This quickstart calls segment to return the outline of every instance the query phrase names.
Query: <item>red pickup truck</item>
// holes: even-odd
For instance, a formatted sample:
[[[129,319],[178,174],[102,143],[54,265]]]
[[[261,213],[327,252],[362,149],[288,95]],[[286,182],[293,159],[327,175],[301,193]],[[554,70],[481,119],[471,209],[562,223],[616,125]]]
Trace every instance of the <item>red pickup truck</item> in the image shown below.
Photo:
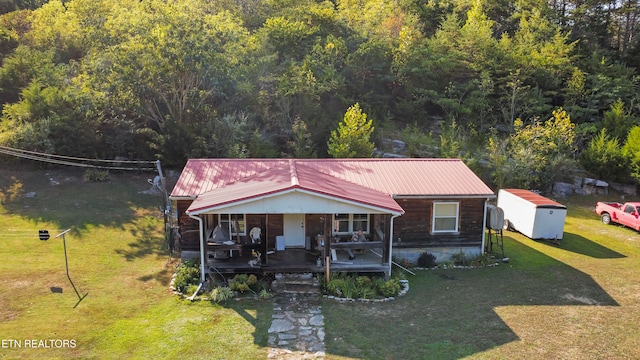
[[[596,202],[595,212],[602,217],[600,218],[604,224],[609,224],[616,223],[635,229],[636,231],[640,231],[640,202],[630,202],[623,204],[612,202]]]

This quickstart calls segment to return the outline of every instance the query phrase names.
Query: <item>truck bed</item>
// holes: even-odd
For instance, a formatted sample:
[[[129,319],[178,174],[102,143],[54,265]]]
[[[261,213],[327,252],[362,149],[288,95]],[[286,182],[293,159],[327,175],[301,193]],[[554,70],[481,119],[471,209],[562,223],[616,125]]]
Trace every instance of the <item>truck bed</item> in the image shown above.
[[[599,202],[599,204],[604,205],[610,206],[614,208],[619,210],[621,209],[623,205],[622,203],[614,202]],[[598,207],[597,205],[596,207]]]

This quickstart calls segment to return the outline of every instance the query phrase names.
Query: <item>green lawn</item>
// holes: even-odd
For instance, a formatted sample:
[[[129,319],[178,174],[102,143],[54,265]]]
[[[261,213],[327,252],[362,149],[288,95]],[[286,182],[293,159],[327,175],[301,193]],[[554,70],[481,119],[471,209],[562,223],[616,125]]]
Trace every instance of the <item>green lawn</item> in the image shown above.
[[[327,343],[331,358],[402,359],[640,359],[640,335],[637,331],[640,320],[640,234],[617,226],[604,226],[593,212],[594,199],[577,198],[564,200],[569,206],[564,239],[559,247],[547,242],[535,242],[513,232],[505,232],[505,254],[511,261],[494,268],[421,272],[415,277],[408,275],[412,289],[406,297],[392,303],[374,305],[325,303]],[[354,319],[343,327],[339,321],[346,318]]]
[[[35,192],[35,197],[8,199],[0,207],[0,283],[3,287],[0,297],[0,358],[14,359],[37,358],[61,359],[70,358],[120,359],[127,358],[267,359],[267,330],[271,322],[271,302],[241,299],[224,305],[180,301],[167,288],[176,264],[162,247],[162,219],[159,212],[160,196],[140,193],[150,187],[146,180],[154,174],[113,174],[109,183],[85,183],[80,172],[66,170],[28,171],[2,169],[0,173],[0,190],[6,195],[11,184],[21,183],[23,193]],[[327,359],[535,359],[640,359],[640,337],[636,330],[640,321],[640,234],[625,228],[602,225],[592,210],[596,197],[560,200],[570,206],[561,247],[530,240],[514,233],[505,233],[505,252],[510,261],[497,267],[471,270],[419,271],[416,276],[407,275],[411,288],[408,295],[392,302],[373,304],[324,302]],[[62,239],[38,240],[37,230],[48,229],[52,236],[70,227],[66,239],[70,274],[80,293],[89,295],[74,309],[78,299],[66,277]],[[26,348],[25,340],[74,340],[74,348]],[[22,348],[15,348],[12,339],[22,343]]]
[[[0,340],[5,340],[0,349],[0,358],[14,359],[27,358],[65,359],[71,357],[103,359],[147,358],[241,359],[266,357],[266,333],[271,321],[271,304],[267,302],[234,302],[226,306],[180,301],[167,289],[176,264],[163,248],[162,221],[160,216],[161,196],[140,193],[151,188],[145,180],[154,174],[113,174],[109,183],[87,183],[82,180],[82,173],[63,171],[15,171],[1,170],[0,187],[4,192],[18,180],[22,184],[23,193],[36,192],[36,197],[8,201],[0,209],[0,284],[4,285],[0,297]],[[66,276],[62,238],[38,241],[38,229],[48,229],[53,237],[66,228],[72,228],[66,237],[70,276],[80,293],[89,295],[74,309],[78,299]],[[26,348],[24,340],[74,340],[76,348]],[[10,340],[22,341],[22,348],[15,348]],[[62,288],[62,292],[54,292],[51,288]],[[51,178],[60,183],[53,186]]]

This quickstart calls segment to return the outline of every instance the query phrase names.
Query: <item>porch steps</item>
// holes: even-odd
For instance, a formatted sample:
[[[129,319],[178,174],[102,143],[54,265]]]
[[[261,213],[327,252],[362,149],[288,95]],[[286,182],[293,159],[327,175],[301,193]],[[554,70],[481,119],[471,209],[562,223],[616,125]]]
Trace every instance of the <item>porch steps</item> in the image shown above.
[[[312,273],[278,273],[272,284],[272,289],[274,292],[290,294],[320,294],[320,284],[316,277],[314,277]]]

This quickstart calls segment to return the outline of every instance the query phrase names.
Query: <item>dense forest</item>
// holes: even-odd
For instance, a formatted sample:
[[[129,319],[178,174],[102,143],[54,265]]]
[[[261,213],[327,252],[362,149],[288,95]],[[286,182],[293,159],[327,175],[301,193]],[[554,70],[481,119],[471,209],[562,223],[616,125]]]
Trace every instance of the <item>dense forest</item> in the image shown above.
[[[405,142],[404,155],[416,157],[460,157],[495,186],[517,186],[546,189],[554,182],[581,173],[616,182],[640,181],[640,98],[638,93],[640,57],[638,2],[617,0],[216,0],[0,0],[0,145],[46,153],[93,158],[161,159],[166,166],[180,168],[189,157],[293,157],[370,156],[375,145],[380,151],[390,150],[390,138]]]

